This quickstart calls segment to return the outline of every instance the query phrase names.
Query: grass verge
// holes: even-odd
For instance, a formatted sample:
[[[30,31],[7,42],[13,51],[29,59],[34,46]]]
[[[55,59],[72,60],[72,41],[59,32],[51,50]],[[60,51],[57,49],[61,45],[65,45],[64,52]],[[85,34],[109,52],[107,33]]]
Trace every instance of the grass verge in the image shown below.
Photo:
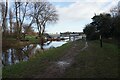
[[[76,61],[71,67],[66,70],[65,75],[64,77],[69,78],[115,78],[119,77],[118,70],[119,72],[119,56],[120,58],[119,53],[120,49],[117,49],[119,48],[115,45],[110,43],[103,43],[103,48],[100,48],[99,41],[92,41],[88,42],[88,44],[89,45],[87,49],[83,51],[79,52],[79,54],[75,57],[75,61]]]
[[[57,48],[51,49],[47,51],[43,52],[39,53],[41,52],[38,53],[28,61],[26,62],[21,62],[17,64],[15,64],[11,66],[7,66],[3,67],[3,71],[2,74],[3,78],[30,78],[34,77],[39,74],[43,74],[41,73],[44,72],[45,69],[51,65],[51,63],[49,62],[54,61],[60,60],[58,59],[63,56],[66,52],[66,50],[68,50],[71,46],[73,44],[69,43],[66,43],[68,44],[64,44],[63,46]]]

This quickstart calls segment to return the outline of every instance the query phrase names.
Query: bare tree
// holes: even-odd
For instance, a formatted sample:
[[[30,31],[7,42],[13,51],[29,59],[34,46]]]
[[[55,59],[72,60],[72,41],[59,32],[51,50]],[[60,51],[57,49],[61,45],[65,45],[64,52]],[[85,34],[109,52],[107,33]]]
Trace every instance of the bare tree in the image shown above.
[[[13,20],[13,13],[10,7],[9,13],[9,17],[10,29],[10,34],[12,34],[13,30],[12,32],[13,28],[12,24]]]
[[[8,7],[8,0],[6,0],[5,4],[4,2],[1,2],[0,5],[1,9],[1,13],[2,17],[1,15],[2,21],[2,26],[3,32],[3,36],[5,36],[7,25],[7,19]]]
[[[8,9],[8,0],[6,0],[6,2],[4,3],[0,3],[1,19],[2,17],[1,21],[2,21],[3,34],[6,33],[7,29],[7,21],[6,17],[7,19],[8,10],[9,9],[9,16],[8,20],[9,18],[10,28],[9,26],[10,30],[10,33],[15,32],[17,39],[20,39],[21,37],[22,32],[23,28],[23,26],[26,22],[26,19],[29,18],[29,20],[27,21],[31,22],[26,24],[28,24],[27,28],[29,29],[32,25],[32,24],[36,24],[37,26],[37,28],[39,32],[39,36],[43,35],[44,31],[45,33],[46,24],[55,23],[58,19],[58,15],[56,10],[54,6],[48,2],[43,1],[39,2],[16,2],[16,0],[14,2],[13,7],[9,8]],[[15,11],[12,11],[13,10]]]
[[[38,34],[41,40],[40,41],[41,45],[41,49],[43,49],[43,45],[44,41],[43,35],[45,31],[46,24],[49,23],[55,23],[58,19],[58,15],[56,10],[54,6],[48,2],[41,1],[43,2],[38,2],[34,3],[34,11],[33,9],[34,13],[33,18],[35,21],[37,25],[37,28],[39,32],[39,34]]]
[[[24,39],[25,39],[26,34],[29,35],[33,35],[34,33],[33,27],[29,26],[29,24],[24,24],[23,27],[24,32],[23,35]]]
[[[27,8],[28,2],[22,3],[24,2],[15,2],[15,16],[16,14],[15,18],[16,16],[17,29],[18,30],[17,33],[17,38],[20,39],[22,31],[22,28],[25,18],[27,12]]]
[[[29,34],[34,33],[33,27],[29,27],[29,24],[24,24],[23,26],[24,32],[25,34]]]
[[[115,7],[111,8],[110,11],[113,17],[117,16],[118,14],[118,9],[116,5]]]
[[[48,2],[36,2],[34,5],[34,13],[35,11],[34,16],[37,26],[37,28],[39,32],[39,37],[41,34],[42,36],[45,30],[46,24],[49,23],[55,22],[59,19],[58,18],[57,12],[54,6]]]
[[[120,1],[119,1],[117,6],[114,6],[114,7],[110,9],[110,13],[111,12],[113,17],[120,15]]]
[[[35,23],[35,16],[34,3],[29,3],[27,8],[26,19],[26,20],[30,20],[29,21],[27,28],[31,28],[29,27],[33,26],[31,25]]]

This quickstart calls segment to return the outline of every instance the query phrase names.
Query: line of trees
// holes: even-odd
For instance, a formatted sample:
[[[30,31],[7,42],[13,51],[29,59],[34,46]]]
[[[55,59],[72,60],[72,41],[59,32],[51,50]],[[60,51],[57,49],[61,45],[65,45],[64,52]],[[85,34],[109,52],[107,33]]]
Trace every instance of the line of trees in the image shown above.
[[[58,19],[58,15],[56,10],[54,6],[51,3],[41,0],[41,2],[15,2],[17,1],[12,2],[11,6],[9,8],[8,0],[4,1],[6,2],[0,2],[0,23],[1,21],[0,25],[2,28],[3,37],[7,37],[8,35],[13,36],[17,39],[21,39],[22,33],[26,34],[27,33],[30,31],[35,31],[31,29],[33,25],[36,26],[37,29],[39,33],[39,34],[37,35],[42,36],[45,31],[46,25],[47,24],[51,23],[55,23]]]
[[[92,40],[99,39],[100,35],[101,35],[102,38],[114,38],[118,40],[120,40],[120,36],[119,38],[120,32],[120,6],[118,6],[113,8],[109,11],[112,13],[102,13],[98,15],[94,14],[96,15],[92,17],[92,22],[91,23],[86,25],[83,31],[85,31],[83,32],[87,35],[87,39]]]

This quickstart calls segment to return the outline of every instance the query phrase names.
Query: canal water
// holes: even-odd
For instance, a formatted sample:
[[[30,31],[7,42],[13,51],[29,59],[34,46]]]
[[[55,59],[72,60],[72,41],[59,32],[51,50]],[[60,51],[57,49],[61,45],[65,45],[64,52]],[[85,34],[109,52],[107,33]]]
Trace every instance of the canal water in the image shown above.
[[[2,62],[3,66],[5,66],[15,64],[20,62],[21,61],[28,61],[31,57],[37,53],[37,52],[42,51],[41,49],[41,45],[39,44],[30,44],[28,45],[15,47],[13,48],[14,47],[8,48],[3,48],[2,51]],[[61,41],[49,41],[45,43],[44,44],[43,46],[44,50],[49,50],[47,49],[59,47],[68,42],[69,41],[69,37],[68,36],[65,40]],[[76,40],[81,39],[79,36],[78,38],[74,39]],[[74,41],[73,37],[72,39],[71,37],[71,41]]]
[[[2,49],[2,62],[3,66],[5,66],[15,64],[20,62],[21,61],[27,61],[34,55],[36,55],[34,54],[38,52],[36,51],[43,51],[41,49],[41,45],[39,44],[29,44],[31,45],[27,45],[23,47],[24,46],[20,47],[10,48],[6,49]],[[43,46],[44,50],[49,50],[47,49],[59,47],[68,42],[66,41],[53,41],[51,42],[49,41],[45,43],[44,44]]]

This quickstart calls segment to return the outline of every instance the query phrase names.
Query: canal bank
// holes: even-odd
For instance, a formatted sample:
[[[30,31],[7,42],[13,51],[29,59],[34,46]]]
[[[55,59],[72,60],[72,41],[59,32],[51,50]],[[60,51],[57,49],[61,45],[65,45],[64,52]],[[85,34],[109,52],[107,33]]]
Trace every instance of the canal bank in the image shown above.
[[[21,62],[17,64],[12,64],[14,65],[10,66],[3,67],[3,77],[15,77],[17,78],[20,77],[18,78],[23,77],[38,77],[36,76],[44,73],[42,72],[46,72],[43,70],[45,70],[50,66],[54,64],[54,62],[58,62],[64,55],[68,53],[68,52],[73,46],[76,41],[75,42],[71,42],[67,43],[60,47],[54,48],[52,48],[44,52],[40,53],[39,52],[34,55],[29,61],[25,62]],[[80,47],[82,48],[84,44],[83,41],[80,40],[76,42],[79,42],[79,47]]]
[[[118,51],[117,46],[109,43],[104,43],[104,47],[102,48],[99,47],[99,42],[97,41],[88,42],[88,46],[89,47],[85,48],[85,41],[79,40],[65,44],[63,46],[53,49],[55,48],[50,49],[47,51],[40,53],[37,54],[33,57],[27,62],[21,62],[18,64],[17,64],[10,66],[3,67],[3,78],[47,78],[45,77],[52,78],[64,78],[62,77],[71,78],[97,78],[107,78],[111,77],[114,78],[118,77]],[[72,64],[70,66],[70,61],[66,61],[68,60],[73,60]],[[59,67],[63,67],[62,71]],[[56,67],[55,65],[56,63]],[[63,66],[65,66],[64,68]],[[70,67],[67,67],[68,66]]]

